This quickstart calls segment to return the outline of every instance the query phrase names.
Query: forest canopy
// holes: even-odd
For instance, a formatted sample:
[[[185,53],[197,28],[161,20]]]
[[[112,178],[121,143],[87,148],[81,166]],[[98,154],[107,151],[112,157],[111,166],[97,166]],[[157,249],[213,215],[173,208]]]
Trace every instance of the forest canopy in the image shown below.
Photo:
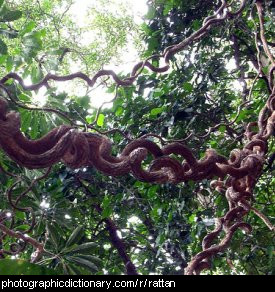
[[[275,7],[272,1],[147,0],[143,7],[134,0],[104,0],[90,1],[68,0],[0,0],[0,275],[42,275],[164,275],[205,274],[210,275],[235,274],[274,275],[274,174],[275,146],[274,25]]]

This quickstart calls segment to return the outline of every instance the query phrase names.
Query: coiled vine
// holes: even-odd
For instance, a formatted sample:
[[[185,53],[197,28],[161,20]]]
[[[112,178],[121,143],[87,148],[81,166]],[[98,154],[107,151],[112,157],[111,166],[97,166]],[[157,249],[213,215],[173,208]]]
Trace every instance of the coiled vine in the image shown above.
[[[88,125],[86,131],[81,131],[76,124],[59,126],[53,129],[43,137],[37,140],[30,140],[21,131],[21,122],[19,113],[9,110],[9,102],[16,102],[6,85],[8,81],[13,80],[19,84],[24,91],[35,91],[44,86],[50,87],[49,81],[61,82],[68,81],[78,78],[85,81],[89,87],[94,87],[98,79],[107,76],[112,77],[117,87],[125,87],[133,85],[145,68],[160,74],[169,71],[171,61],[175,55],[206,36],[213,27],[240,16],[245,8],[248,1],[243,0],[237,10],[230,9],[232,4],[224,0],[221,5],[215,13],[204,20],[202,27],[181,42],[166,48],[162,55],[155,55],[137,64],[133,69],[129,77],[122,79],[114,72],[110,70],[100,70],[92,78],[81,72],[64,76],[48,74],[39,83],[27,86],[22,78],[16,73],[9,73],[0,80],[0,86],[4,97],[0,97],[0,146],[9,158],[21,166],[30,169],[48,169],[43,176],[34,180],[29,188],[22,193],[14,200],[11,193],[20,181],[20,177],[8,190],[8,199],[13,211],[19,210],[30,214],[31,219],[30,228],[25,233],[14,231],[13,212],[11,218],[4,211],[0,215],[1,240],[7,236],[22,240],[22,245],[12,244],[9,250],[0,250],[2,256],[22,252],[27,244],[32,245],[36,250],[33,262],[46,252],[43,243],[26,235],[35,227],[35,215],[31,207],[20,207],[20,201],[31,189],[32,185],[45,178],[56,163],[61,162],[72,169],[76,169],[93,166],[102,173],[113,177],[126,175],[130,173],[138,180],[149,183],[161,184],[165,183],[178,184],[192,180],[198,182],[206,179],[211,181],[211,187],[226,197],[228,204],[228,212],[216,220],[215,229],[204,238],[202,244],[202,251],[193,257],[185,270],[188,275],[199,274],[202,270],[211,268],[211,261],[212,257],[225,250],[238,228],[250,233],[253,227],[245,221],[245,217],[249,212],[253,212],[261,218],[273,233],[274,227],[267,218],[252,206],[253,198],[253,191],[258,180],[262,174],[268,148],[268,141],[274,135],[275,125],[275,93],[274,80],[275,62],[264,35],[263,1],[255,2],[260,24],[260,38],[265,53],[271,65],[267,76],[270,94],[266,99],[265,105],[261,110],[257,121],[248,124],[245,130],[246,142],[241,149],[234,149],[227,158],[212,149],[207,149],[203,158],[197,160],[198,154],[194,153],[181,141],[166,141],[163,147],[149,139],[149,135],[131,140],[118,156],[112,156],[112,142],[106,135],[92,132],[93,125]],[[162,67],[156,67],[152,61],[156,59],[163,59],[166,64]],[[148,169],[144,169],[143,163],[149,155],[153,158]],[[15,175],[6,172],[2,166],[0,170],[11,176]],[[59,114],[58,110],[47,109]],[[259,67],[258,77],[262,73]],[[131,273],[136,273],[134,268]]]

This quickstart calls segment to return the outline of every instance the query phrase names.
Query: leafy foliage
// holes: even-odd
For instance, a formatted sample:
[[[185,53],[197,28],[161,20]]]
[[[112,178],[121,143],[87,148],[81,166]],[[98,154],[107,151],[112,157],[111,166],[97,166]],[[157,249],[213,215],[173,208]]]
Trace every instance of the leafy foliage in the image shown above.
[[[115,246],[112,236],[115,232],[123,243],[124,249],[140,274],[181,274],[192,256],[201,250],[201,240],[215,226],[214,218],[221,216],[228,208],[226,200],[222,195],[210,188],[209,181],[176,185],[152,185],[137,181],[131,175],[121,178],[107,177],[90,168],[73,171],[58,163],[47,178],[35,184],[21,202],[22,207],[30,206],[35,210],[36,224],[31,235],[40,241],[45,241],[47,253],[35,265],[27,263],[35,250],[28,246],[25,253],[20,254],[20,260],[11,261],[12,254],[0,262],[0,274],[9,274],[16,270],[20,274],[105,274],[120,274],[125,272],[121,246]],[[244,126],[249,122],[255,121],[268,96],[268,85],[264,76],[255,80],[256,74],[253,65],[257,61],[253,30],[259,24],[253,14],[252,6],[248,5],[242,16],[229,22],[223,27],[215,27],[208,36],[174,57],[172,70],[164,74],[152,73],[146,70],[139,76],[135,86],[116,89],[107,79],[108,92],[117,96],[111,107],[102,109],[98,116],[96,111],[91,109],[89,91],[68,93],[55,87],[47,88],[45,107],[56,108],[83,126],[95,122],[95,127],[102,132],[118,128],[126,135],[116,132],[110,134],[114,142],[114,154],[118,153],[128,142],[125,136],[138,137],[152,133],[168,140],[182,139],[197,133],[185,143],[201,157],[207,148],[211,147],[226,156],[244,142]],[[92,44],[82,45],[83,32],[66,12],[72,1],[41,1],[39,6],[32,1],[13,1],[0,1],[0,63],[3,76],[12,71],[21,72],[25,80],[37,83],[49,72],[68,73],[74,62],[81,70],[92,73],[113,59],[128,42],[127,36],[137,30],[130,16],[116,16],[94,8],[89,13],[96,16],[86,29],[97,28],[97,36]],[[178,43],[200,27],[203,19],[218,7],[216,1],[198,1],[161,0],[148,2],[148,12],[141,28],[146,49],[140,52],[142,58],[161,53],[167,46]],[[213,262],[212,274],[273,274],[274,236],[257,216],[250,212],[247,220],[254,226],[252,234],[237,233],[226,253],[220,255]],[[20,107],[22,122],[21,129],[29,138],[38,139],[54,127],[69,122],[62,116],[46,111],[35,111]],[[270,218],[274,218],[274,191],[275,181],[273,177],[274,167],[268,165],[255,190],[255,206]],[[24,177],[24,182],[15,189],[14,196],[20,194],[34,178],[41,175],[41,171],[30,171],[19,167],[0,152],[0,162],[6,170]],[[13,83],[8,86],[16,102],[29,106],[35,104],[34,96]],[[16,211],[14,226],[19,231],[26,231],[30,226],[26,224],[30,219],[25,212]],[[272,20],[272,4],[266,1],[266,36],[270,43],[274,24]],[[3,195],[12,185],[14,179],[0,172],[0,190]],[[9,204],[4,196],[0,196],[1,211],[9,210]],[[0,250],[10,245],[12,239],[0,237]],[[270,141],[269,157],[274,151],[274,141]],[[218,125],[210,134],[203,137],[211,127]],[[236,66],[232,69],[227,66],[233,60]],[[251,102],[242,106],[249,96]],[[63,11],[59,2],[66,6]],[[263,69],[268,70],[269,63]],[[84,86],[78,83],[74,87]],[[235,123],[228,125],[235,118]]]

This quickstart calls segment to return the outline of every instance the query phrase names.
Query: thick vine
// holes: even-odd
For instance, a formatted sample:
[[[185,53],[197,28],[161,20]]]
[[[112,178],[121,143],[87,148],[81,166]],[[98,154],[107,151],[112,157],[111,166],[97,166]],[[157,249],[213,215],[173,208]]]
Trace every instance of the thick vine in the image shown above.
[[[33,184],[47,175],[54,164],[61,162],[73,169],[92,166],[106,175],[115,176],[121,176],[130,173],[138,180],[151,183],[171,183],[176,184],[189,181],[200,181],[204,179],[212,179],[211,186],[226,197],[229,207],[228,212],[222,217],[217,219],[215,230],[205,237],[202,244],[202,251],[193,257],[185,271],[187,275],[198,274],[203,270],[211,267],[211,258],[218,253],[225,250],[234,234],[239,228],[249,233],[252,228],[244,219],[245,215],[252,211],[264,221],[272,232],[274,227],[265,216],[252,206],[253,190],[262,173],[268,149],[268,139],[274,135],[275,121],[275,89],[273,81],[273,76],[275,67],[274,59],[264,36],[264,25],[262,1],[255,1],[260,23],[260,36],[265,53],[270,60],[271,66],[267,77],[271,93],[259,115],[258,121],[247,125],[245,133],[247,141],[243,148],[233,150],[228,158],[221,155],[212,149],[208,149],[203,159],[197,159],[195,154],[181,142],[168,142],[166,146],[161,147],[145,137],[132,140],[117,157],[112,155],[112,143],[106,136],[89,132],[89,126],[85,132],[79,130],[76,125],[57,127],[39,140],[29,140],[21,131],[21,122],[19,113],[9,111],[8,101],[4,98],[0,98],[0,146],[9,157],[20,166],[30,169],[49,169],[44,176],[32,182]],[[247,1],[242,1],[238,10],[233,12],[227,1],[222,1],[221,5],[215,14],[205,19],[201,28],[180,43],[167,48],[161,56],[153,56],[135,66],[129,77],[122,79],[114,72],[110,70],[101,70],[91,78],[81,72],[64,76],[49,74],[39,83],[27,86],[19,75],[15,73],[10,73],[0,80],[0,85],[3,91],[12,102],[12,95],[6,86],[6,82],[13,78],[24,90],[33,91],[45,86],[49,88],[51,80],[61,82],[79,78],[85,81],[91,88],[95,85],[98,79],[104,76],[111,76],[118,86],[131,86],[146,67],[157,73],[166,72],[170,67],[170,62],[174,55],[185,49],[191,44],[205,36],[213,26],[239,16],[243,11]],[[8,236],[20,239],[36,248],[37,253],[35,257],[39,257],[45,250],[43,244],[30,237],[26,237],[23,233],[14,232],[12,220],[3,213],[0,217],[0,229],[3,233],[2,238]],[[32,213],[32,223],[28,232],[34,227],[35,217],[31,208],[20,208],[19,204],[22,197],[30,191],[31,186],[14,201],[11,195],[14,188],[20,179],[10,188],[8,197],[12,209]],[[11,247],[10,251],[0,250],[1,255],[21,252],[25,246]],[[166,64],[163,68],[154,66],[151,61],[157,58],[163,58]],[[154,157],[147,170],[142,166],[148,155]],[[129,260],[128,256],[124,251],[123,256],[131,265],[129,273],[136,274],[136,269]],[[106,222],[111,234],[115,229],[111,222]],[[12,221],[8,228],[4,223],[8,221]],[[262,74],[260,66],[257,77]],[[174,155],[180,156],[181,160],[175,159]],[[224,232],[223,239],[218,238]],[[214,130],[211,128],[207,135]],[[233,124],[235,120],[227,125]]]

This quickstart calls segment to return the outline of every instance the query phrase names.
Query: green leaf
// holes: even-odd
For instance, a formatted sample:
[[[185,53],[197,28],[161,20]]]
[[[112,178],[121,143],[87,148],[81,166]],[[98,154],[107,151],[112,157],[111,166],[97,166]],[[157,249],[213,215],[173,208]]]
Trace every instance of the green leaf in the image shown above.
[[[78,226],[73,232],[66,243],[67,248],[68,247],[73,245],[74,244],[78,243],[81,238],[83,234],[83,226]]]
[[[102,203],[103,208],[105,208],[109,206],[111,202],[110,197],[107,195],[105,195]]]
[[[71,275],[83,275],[83,273],[77,268],[73,265],[69,264],[65,266],[68,268],[70,276]]]
[[[43,220],[40,220],[38,223],[36,228],[34,232],[34,236],[39,236],[43,233],[45,232],[45,222],[44,224]]]
[[[171,210],[168,215],[167,221],[170,222],[172,221],[173,217],[173,213]]]
[[[6,55],[8,51],[7,45],[5,43],[1,38],[0,40],[0,54],[2,55]]]
[[[30,96],[27,95],[23,93],[20,93],[19,95],[19,99],[24,102],[30,102],[31,101]]]
[[[39,37],[36,36],[38,35],[32,34],[29,35],[25,37],[24,38],[23,42],[24,46],[25,46],[31,49],[40,49],[42,47],[42,43]]]
[[[31,128],[30,135],[32,139],[35,139],[38,135],[38,120],[37,113],[35,112],[33,112],[32,117],[31,124]]]
[[[97,247],[97,244],[93,242],[87,242],[89,243],[85,243],[75,247],[76,248],[71,249],[70,252],[72,254],[78,254],[76,253],[84,254],[91,251],[92,250]]]
[[[116,116],[121,116],[123,114],[124,110],[124,108],[122,107],[118,107],[115,113]]]
[[[97,266],[101,266],[103,263],[103,261],[99,258],[95,256],[87,255],[78,255],[78,259],[79,258],[85,259],[93,263]]]
[[[6,60],[7,56],[5,55],[0,55],[0,65],[4,64],[4,63]]]
[[[86,116],[86,121],[88,124],[92,124],[95,118],[95,116],[93,115],[88,115],[90,116]]]
[[[88,96],[84,96],[80,98],[75,99],[77,100],[76,101],[80,106],[84,108],[88,108],[90,103],[90,97]]]
[[[102,216],[102,218],[108,218],[112,213],[113,209],[111,205],[111,201],[109,196],[107,195],[106,194],[103,200],[102,205],[103,210],[101,214]]]
[[[98,271],[98,267],[93,263],[85,259],[78,257],[67,257],[67,260],[72,262],[89,270],[93,273]]]
[[[196,214],[192,214],[188,219],[189,224],[190,223],[194,223],[195,222]]]
[[[100,114],[97,121],[97,125],[100,127],[103,127],[105,118],[106,117],[102,114]]]
[[[38,66],[33,66],[31,72],[31,77],[32,83],[37,83],[43,79],[43,73],[40,67]]]
[[[156,244],[159,246],[163,244],[165,241],[165,236],[162,232],[162,234],[159,234],[156,240]]]
[[[25,220],[25,213],[24,212],[16,211],[16,218],[18,218],[22,220]]]
[[[192,84],[188,82],[185,82],[183,85],[184,90],[188,92],[188,93],[192,92],[193,88]]]
[[[29,230],[30,226],[26,224],[21,224],[23,225],[16,226],[15,230],[18,231],[24,231]]]
[[[163,112],[163,108],[155,108],[151,110],[151,115],[155,116]]]
[[[29,129],[31,125],[32,113],[28,111],[25,111],[25,110],[21,112],[21,129],[24,133],[25,132]]]
[[[53,224],[48,223],[46,229],[47,227],[47,231],[52,242],[55,246],[57,248],[59,243],[60,235],[57,230]]]
[[[31,62],[31,58],[34,58],[37,54],[38,52],[42,47],[43,42],[42,44],[41,36],[40,32],[30,32],[32,33],[28,33],[25,35],[24,36],[22,44],[23,44],[23,53],[25,60],[26,58],[29,64]],[[52,61],[52,59],[48,60],[51,61]]]
[[[226,126],[223,125],[219,127],[219,132],[224,133],[226,129]]]
[[[192,26],[194,30],[197,30],[201,27],[200,22],[197,18],[196,21],[195,19],[192,23]]]
[[[153,185],[155,186],[151,186],[148,190],[148,198],[152,199],[157,197],[158,193],[157,195],[157,192],[159,188],[159,186],[157,185]]]
[[[20,33],[21,37],[22,36],[26,34],[29,33],[36,27],[36,23],[33,21],[29,21],[31,22],[28,22]]]
[[[106,206],[102,212],[102,214],[101,214],[103,219],[110,217],[111,213],[112,215],[113,210],[111,206]]]
[[[154,98],[155,97],[159,97],[163,95],[163,90],[159,88],[156,88],[153,93]]]
[[[241,111],[236,121],[237,123],[244,120],[247,116],[249,113],[246,109],[245,109]]]
[[[44,114],[42,114],[40,115],[39,124],[39,128],[41,135],[44,135],[49,132],[50,127],[50,123],[47,123],[46,119],[45,118]]]
[[[11,56],[8,56],[7,60],[6,61],[6,69],[9,73],[12,69],[14,64],[13,61],[13,60]]]
[[[0,7],[3,5],[4,1],[5,0],[0,0]]]
[[[163,11],[163,16],[167,16],[173,6],[173,4],[169,3],[167,3],[164,8]]]
[[[159,220],[162,213],[162,208],[161,208],[158,206],[157,206],[153,208],[150,213],[151,213],[152,217],[157,221]]]
[[[218,145],[217,141],[213,140],[212,141],[211,139],[210,144],[213,149],[215,149],[219,146]]]

